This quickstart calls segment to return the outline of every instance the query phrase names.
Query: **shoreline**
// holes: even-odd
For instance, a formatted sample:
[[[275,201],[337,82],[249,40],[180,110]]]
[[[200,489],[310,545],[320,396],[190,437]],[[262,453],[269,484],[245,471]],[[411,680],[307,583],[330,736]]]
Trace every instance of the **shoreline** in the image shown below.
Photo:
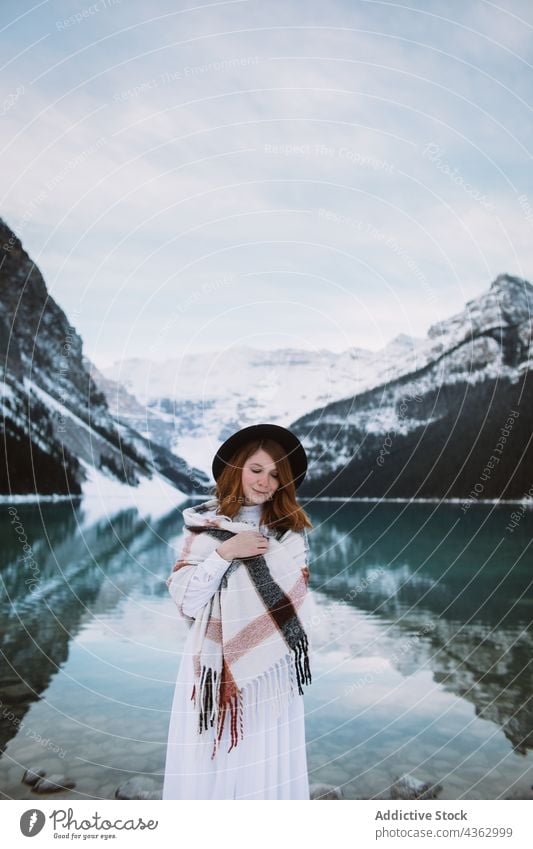
[[[322,497],[302,497],[301,502],[308,502],[315,501],[322,502],[387,503],[442,504],[464,504],[464,498],[439,498],[373,497],[320,496]],[[96,497],[84,495],[66,495],[54,494],[50,495],[28,494],[0,494],[0,504],[53,502],[76,501],[83,501]],[[532,499],[524,497],[523,499],[476,499],[475,504],[498,505],[504,506],[513,505],[521,505],[533,508]],[[205,500],[211,498],[210,494],[198,495],[178,493],[184,496],[179,503],[186,500]],[[129,499],[129,494],[124,493],[124,496],[116,495],[109,496],[111,501],[121,500],[119,498]]]

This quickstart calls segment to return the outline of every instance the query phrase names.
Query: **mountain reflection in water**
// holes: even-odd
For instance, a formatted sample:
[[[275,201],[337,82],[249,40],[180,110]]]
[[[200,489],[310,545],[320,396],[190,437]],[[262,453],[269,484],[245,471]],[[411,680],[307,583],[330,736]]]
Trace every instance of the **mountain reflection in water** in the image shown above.
[[[465,514],[457,504],[313,502],[305,506],[312,519],[310,573],[314,612],[310,628],[313,682],[305,697],[310,781],[341,785],[346,798],[368,798],[385,792],[394,776],[408,771],[443,785],[442,798],[495,798],[532,779],[533,711],[531,614],[533,607],[528,552],[533,526],[533,517],[528,510],[512,534],[506,529],[512,506],[475,505]],[[36,798],[29,787],[20,783],[25,768],[33,765],[72,776],[77,786],[53,798],[113,798],[116,787],[132,775],[150,776],[160,787],[174,683],[187,630],[164,584],[178,551],[184,504],[155,521],[112,504],[99,522],[86,521],[83,501],[74,507],[64,503],[15,505],[39,572],[31,572],[6,507],[0,516],[3,544],[1,613],[2,651],[0,678],[0,788],[5,798]],[[28,578],[36,579],[31,593]]]

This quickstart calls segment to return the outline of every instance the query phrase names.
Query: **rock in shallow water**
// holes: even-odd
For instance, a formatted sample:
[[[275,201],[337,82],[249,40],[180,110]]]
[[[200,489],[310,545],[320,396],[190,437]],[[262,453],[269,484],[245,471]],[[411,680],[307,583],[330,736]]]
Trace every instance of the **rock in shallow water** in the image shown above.
[[[143,776],[134,776],[121,784],[115,791],[115,798],[124,800],[141,799],[147,800],[150,799],[161,799],[161,792],[155,783],[151,778]]]
[[[40,779],[44,777],[46,773],[44,769],[33,767],[25,770],[24,774],[21,781],[25,784],[30,786],[34,786]]]
[[[390,788],[390,799],[421,800],[433,799],[437,798],[442,789],[441,785],[421,781],[414,776],[408,773],[396,778]]]
[[[341,789],[332,785],[324,784],[312,784],[310,787],[310,800],[342,800],[343,796]]]
[[[510,800],[533,800],[533,785],[526,785],[524,786],[520,786],[512,790],[509,794],[505,796],[505,799]]]
[[[66,776],[59,774],[55,774],[42,778],[34,785],[34,791],[40,793],[58,792],[58,791],[71,789],[76,786],[76,782]]]

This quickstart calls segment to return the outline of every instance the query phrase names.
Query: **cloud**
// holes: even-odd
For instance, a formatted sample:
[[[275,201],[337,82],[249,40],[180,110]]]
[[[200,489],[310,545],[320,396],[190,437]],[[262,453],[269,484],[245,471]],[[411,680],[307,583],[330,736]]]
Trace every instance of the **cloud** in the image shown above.
[[[276,303],[283,291],[310,304],[322,320],[306,315],[307,335],[317,347],[380,346],[401,331],[424,336],[424,329],[488,287],[494,274],[505,271],[531,277],[530,224],[516,198],[517,189],[533,199],[528,153],[530,109],[524,101],[531,86],[531,44],[527,37],[530,6],[515,2],[507,12],[482,2],[453,10],[459,21],[446,21],[439,2],[412,9],[389,3],[323,5],[232,3],[168,15],[162,5],[149,8],[118,3],[58,31],[56,23],[73,15],[68,3],[37,9],[11,28],[13,54],[47,34],[20,62],[11,62],[4,79],[5,150],[1,159],[5,186],[2,213],[41,267],[52,292],[66,311],[83,301],[79,327],[95,358],[121,356],[124,336],[128,336],[128,356],[141,356],[159,321],[181,297],[226,273],[234,275],[234,287],[190,308],[186,323],[194,337],[209,316],[208,350],[243,332],[241,304],[266,290],[273,304],[264,308],[268,327],[281,319]],[[119,332],[122,323],[137,330],[133,336]],[[365,312],[374,318],[370,331],[361,318]],[[24,90],[13,103],[7,99],[19,86]]]

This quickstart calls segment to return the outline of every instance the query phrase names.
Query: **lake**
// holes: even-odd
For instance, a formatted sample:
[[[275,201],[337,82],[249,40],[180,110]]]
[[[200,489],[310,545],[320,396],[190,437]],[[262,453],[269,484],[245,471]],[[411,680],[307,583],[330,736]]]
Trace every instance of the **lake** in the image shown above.
[[[459,504],[336,502],[315,501],[304,505],[315,526],[311,532],[310,586],[314,605],[311,633],[313,682],[304,694],[310,782],[340,785],[346,799],[381,797],[396,777],[406,773],[441,785],[440,799],[498,799],[533,782],[532,567],[533,514],[527,509],[509,531],[509,521],[517,506],[474,504],[465,514]],[[74,789],[53,794],[56,799],[113,799],[118,786],[133,776],[149,777],[156,791],[161,790],[169,715],[186,627],[164,584],[176,558],[182,526],[181,511],[191,500],[154,519],[110,499],[103,513],[86,501],[1,505],[0,522],[3,544],[1,596],[2,654],[0,672],[0,793],[7,799],[39,799],[21,780],[25,767],[35,766],[73,778]]]

